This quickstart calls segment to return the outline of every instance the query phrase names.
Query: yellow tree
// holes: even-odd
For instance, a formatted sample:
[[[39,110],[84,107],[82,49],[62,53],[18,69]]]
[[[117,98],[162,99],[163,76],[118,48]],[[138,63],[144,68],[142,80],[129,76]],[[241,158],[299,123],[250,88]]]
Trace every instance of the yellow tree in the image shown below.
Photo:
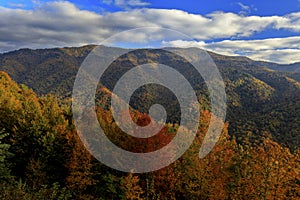
[[[66,179],[67,185],[67,187],[75,191],[80,195],[83,195],[85,191],[88,187],[93,185],[97,183],[96,182],[93,178],[93,173],[92,169],[93,165],[92,163],[93,159],[92,155],[89,153],[83,145],[77,134],[75,130],[72,131],[71,131],[67,134],[68,144],[68,148],[67,152],[70,151],[69,154],[69,159],[66,165],[69,171],[69,174]]]
[[[144,192],[139,184],[140,181],[138,176],[131,173],[130,173],[126,176],[122,177],[121,183],[121,187],[125,192],[125,199],[130,200],[140,200],[145,199],[141,196],[145,193]]]

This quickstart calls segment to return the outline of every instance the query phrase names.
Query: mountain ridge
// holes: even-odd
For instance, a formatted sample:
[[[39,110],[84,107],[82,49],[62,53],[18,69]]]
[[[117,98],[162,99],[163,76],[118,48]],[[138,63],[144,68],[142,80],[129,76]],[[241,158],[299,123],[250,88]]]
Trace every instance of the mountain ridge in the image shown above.
[[[283,69],[288,65],[281,65],[273,63],[254,61],[246,57],[230,57],[210,52],[209,53],[219,69],[225,83],[228,101],[227,106],[228,106],[227,119],[230,122],[229,131],[241,141],[245,139],[250,132],[255,135],[268,135],[283,144],[288,146],[292,149],[299,147],[299,140],[293,140],[300,132],[299,128],[297,125],[300,119],[299,113],[300,103],[300,73],[289,71],[273,70],[276,69]],[[33,50],[25,49],[4,54],[0,54],[0,70],[7,72],[16,82],[27,85],[40,95],[44,95],[51,93],[62,98],[71,97],[73,84],[78,70],[85,57],[95,48],[94,44],[77,48],[61,48]],[[169,62],[171,66],[178,66],[186,71],[187,74],[192,74],[188,67],[187,63],[161,50],[147,49],[141,49],[138,57],[135,52],[130,52],[117,62],[112,63],[113,72],[122,73],[126,71],[126,66],[130,68],[149,61],[158,63],[165,62]],[[147,99],[137,99],[136,105],[131,105],[136,109],[144,111],[150,106],[140,104],[146,100],[153,103],[154,96],[148,94],[157,90],[150,87],[142,97]],[[202,106],[209,108],[209,95],[203,81],[197,88],[198,95],[201,95]],[[102,81],[109,84],[118,77],[113,73]],[[182,53],[189,55],[189,49],[181,49]],[[199,82],[199,78],[191,76],[193,82]],[[114,48],[110,47],[100,46],[105,54],[107,48]],[[161,102],[164,104],[177,105],[173,101],[171,102]],[[132,57],[138,58],[133,62]],[[173,121],[179,120],[174,118]],[[119,48],[115,48],[117,52]],[[111,89],[109,85],[107,87]]]

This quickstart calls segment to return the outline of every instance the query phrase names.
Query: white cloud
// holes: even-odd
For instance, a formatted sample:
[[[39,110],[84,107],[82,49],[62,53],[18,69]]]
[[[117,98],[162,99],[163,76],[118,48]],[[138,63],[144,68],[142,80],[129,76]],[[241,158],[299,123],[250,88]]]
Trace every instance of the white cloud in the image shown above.
[[[34,10],[16,9],[0,7],[0,52],[26,47],[35,48],[40,48],[62,46],[78,46],[93,43],[97,44],[106,38],[118,32],[134,28],[145,27],[160,27],[172,29],[180,31],[196,39],[201,41],[226,38],[234,38],[247,37],[267,29],[284,29],[296,32],[300,32],[300,12],[282,16],[269,16],[265,17],[257,16],[243,16],[232,13],[215,12],[206,16],[188,13],[180,10],[156,9],[143,8],[117,12],[101,14],[85,10],[80,10],[73,3],[60,1],[37,5]],[[283,43],[280,39],[269,41],[225,41],[218,43],[205,44],[204,46],[220,53],[237,54],[238,52],[234,49],[245,49],[249,51],[260,51],[265,46],[264,50],[266,54],[275,49],[286,49],[299,49],[299,38],[294,38],[293,42],[289,42]],[[146,42],[150,40],[158,39],[167,41],[175,39],[161,31],[153,34],[153,38],[148,38],[146,34],[140,33],[137,35],[130,34],[126,39],[131,39],[135,42]],[[128,5],[141,5],[145,2],[132,0],[126,1]],[[275,47],[267,47],[272,44],[279,44]],[[284,54],[288,56],[286,52],[294,52],[289,50],[285,50]],[[254,52],[251,54],[254,58]]]
[[[252,59],[257,60],[270,61],[283,64],[299,62],[300,61],[299,56],[300,58],[300,49],[274,49],[276,50],[259,51],[253,52],[251,56]]]
[[[237,4],[243,9],[241,10],[246,10],[246,11],[250,10],[250,7],[246,5],[242,4],[244,3],[238,2]]]
[[[300,12],[296,12],[298,13],[292,13],[285,16],[281,17],[281,19],[276,22],[275,27],[275,28],[280,29],[286,29],[291,30],[296,32],[300,32]]]
[[[292,63],[300,61],[300,36],[295,36],[297,37],[277,38],[257,40],[226,40],[218,42],[207,43],[203,42],[198,42],[177,40],[173,41],[164,41],[163,44],[164,46],[183,47],[185,48],[190,47],[197,47],[225,55],[234,56],[238,56],[242,55],[246,56],[255,60],[259,60],[275,62],[280,63]]]
[[[125,8],[132,7],[141,7],[150,5],[150,3],[148,2],[143,1],[139,0],[103,0],[102,2],[105,4],[111,5],[112,4],[116,5],[116,6]]]
[[[250,6],[244,5],[243,3],[239,2],[236,4],[239,5],[241,8],[243,10],[238,13],[241,15],[247,15],[251,13],[251,9]]]
[[[105,0],[101,1],[105,4],[108,4],[109,5],[113,3],[113,0]]]
[[[10,3],[8,3],[8,6],[14,8],[23,8],[27,6],[24,4]]]
[[[121,6],[125,5],[132,6],[146,6],[151,4],[147,2],[143,2],[140,0],[115,0],[115,4]]]
[[[41,4],[40,0],[31,0],[32,4],[35,5],[41,5]]]

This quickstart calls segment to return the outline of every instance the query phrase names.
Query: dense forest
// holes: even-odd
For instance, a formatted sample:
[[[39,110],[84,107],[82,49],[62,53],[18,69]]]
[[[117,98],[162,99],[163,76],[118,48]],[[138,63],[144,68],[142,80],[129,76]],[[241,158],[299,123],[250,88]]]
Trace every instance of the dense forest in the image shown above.
[[[119,172],[103,165],[92,156],[84,147],[76,131],[72,117],[71,102],[71,90],[77,70],[86,55],[92,50],[93,46],[86,47],[43,50],[22,50],[1,55],[0,62],[0,79],[0,199],[204,199],[300,199],[300,166],[299,133],[300,85],[298,72],[278,71],[273,69],[283,70],[285,66],[255,61],[245,58],[226,57],[211,53],[224,78],[228,95],[228,116],[221,137],[211,153],[202,160],[197,156],[211,117],[210,109],[205,86],[198,85],[199,100],[202,106],[197,135],[189,150],[178,160],[169,166],[154,172],[141,174]],[[176,133],[176,119],[171,119],[156,137],[146,141],[126,137],[114,121],[109,107],[105,106],[110,97],[110,85],[101,84],[99,87],[96,111],[101,125],[110,139],[124,149],[136,152],[151,152],[160,145],[168,143]],[[147,123],[149,117],[143,113],[143,105],[139,104],[155,97],[151,95],[156,88],[141,92],[140,98],[132,104],[134,120],[139,124]],[[113,64],[117,66],[134,66],[153,58],[160,52],[145,50],[138,57],[144,59],[140,62],[131,52]],[[159,63],[164,59],[185,69],[186,64],[178,59],[165,55],[158,58]],[[111,83],[116,77],[107,76],[101,83]],[[122,72],[120,67],[114,70]]]

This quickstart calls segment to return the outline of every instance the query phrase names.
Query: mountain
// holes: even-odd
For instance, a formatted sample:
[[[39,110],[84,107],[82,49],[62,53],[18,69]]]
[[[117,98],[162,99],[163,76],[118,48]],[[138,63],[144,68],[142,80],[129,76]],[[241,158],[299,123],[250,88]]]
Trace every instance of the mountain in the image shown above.
[[[288,149],[265,137],[260,143],[252,143],[248,141],[247,145],[239,145],[234,139],[229,137],[226,123],[218,142],[209,154],[203,158],[197,157],[211,114],[207,111],[203,112],[199,121],[200,125],[193,143],[187,151],[177,160],[165,167],[156,171],[145,173],[121,172],[103,164],[90,154],[94,149],[87,150],[83,144],[85,140],[80,138],[73,124],[69,101],[60,101],[51,95],[40,97],[27,87],[16,83],[4,72],[0,72],[0,188],[0,199],[11,200],[46,199],[53,200],[62,199],[66,200],[95,199],[224,199],[299,199],[299,168],[299,151],[292,153]],[[131,152],[140,153],[158,150],[170,143],[176,133],[177,126],[170,124],[166,125],[158,134],[150,138],[134,138],[122,132],[112,117],[111,112],[102,107],[97,107],[97,114],[99,122],[104,129],[107,137],[118,146]],[[149,161],[141,159],[134,165],[133,169],[142,164],[152,166],[169,159],[175,152],[171,149],[170,154],[162,153]],[[136,112],[132,115],[137,124],[142,125],[149,122],[147,115]],[[125,155],[109,148],[106,153],[111,153],[108,158],[119,163]],[[101,86],[100,95],[107,97],[110,92]],[[137,161],[125,159],[125,164]]]
[[[79,48],[60,48],[43,50],[43,49],[38,50],[24,49],[3,54],[0,55],[0,69],[6,72],[17,82],[27,85],[40,95],[51,93],[64,96],[70,96],[75,76],[81,63],[88,54],[94,47],[92,45]]]
[[[300,82],[299,64],[287,65],[281,65],[273,63],[254,61],[245,57],[229,57],[209,52],[209,53],[219,69],[226,86],[227,100],[227,121],[229,121],[229,133],[234,136],[241,142],[249,138],[256,140],[262,137],[270,137],[274,140],[282,144],[287,146],[293,150],[299,147],[300,140],[299,137],[300,129],[299,125],[300,117]],[[7,72],[16,82],[27,85],[40,95],[51,93],[62,98],[70,97],[75,77],[80,66],[84,59],[95,47],[91,45],[77,48],[63,48],[32,50],[28,49],[23,49],[3,54],[0,55],[0,70]],[[112,62],[113,71],[107,72],[107,76],[101,79],[101,83],[109,90],[112,91],[115,81],[127,70],[135,66],[146,63],[153,62],[166,63],[170,66],[175,66],[191,76],[191,82],[197,82],[199,77],[195,77],[185,61],[162,50],[144,49],[144,50],[131,52],[123,56],[113,63]],[[162,89],[159,94],[166,94],[163,99],[161,95],[155,95],[159,88],[151,87],[146,88],[141,88],[136,94],[131,106],[143,112],[147,112],[148,107],[157,101],[171,109],[178,109],[175,98],[166,90]],[[210,109],[209,100],[206,86],[202,80],[202,84],[196,86],[196,92],[200,96],[203,109]],[[179,120],[177,116],[169,116],[169,120],[175,122]],[[180,49],[181,52],[188,55],[191,49]],[[102,46],[102,51],[105,57],[108,47]],[[118,52],[119,48],[109,48]]]
[[[286,64],[287,65],[282,64],[270,63],[265,62],[266,67],[267,67],[274,70],[281,71],[294,72],[298,72],[299,74],[300,70],[300,63]],[[263,62],[257,62],[260,63],[265,63]]]

